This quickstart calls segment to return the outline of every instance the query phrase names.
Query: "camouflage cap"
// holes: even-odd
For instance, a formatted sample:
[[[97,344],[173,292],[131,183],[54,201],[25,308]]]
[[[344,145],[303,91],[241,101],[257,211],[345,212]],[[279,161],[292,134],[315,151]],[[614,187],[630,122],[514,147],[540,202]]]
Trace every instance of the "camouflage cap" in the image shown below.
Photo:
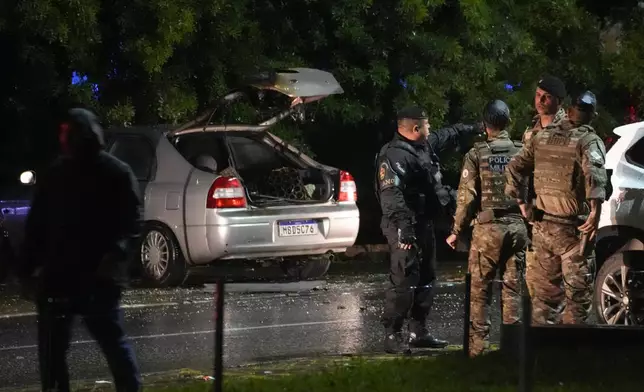
[[[424,109],[414,106],[406,107],[398,111],[397,116],[398,120],[406,119],[417,120],[428,119],[427,113]]]
[[[567,94],[564,82],[560,79],[554,76],[546,75],[538,82],[537,86],[543,90],[556,97],[560,99],[564,99]]]

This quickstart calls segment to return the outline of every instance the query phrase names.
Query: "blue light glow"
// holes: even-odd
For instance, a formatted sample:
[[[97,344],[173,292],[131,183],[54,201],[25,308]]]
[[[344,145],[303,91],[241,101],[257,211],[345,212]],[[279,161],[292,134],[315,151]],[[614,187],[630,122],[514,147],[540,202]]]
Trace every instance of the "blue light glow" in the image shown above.
[[[521,86],[521,84],[520,82],[514,85],[513,85],[510,83],[505,83],[504,86],[505,90],[511,92],[515,90]]]
[[[73,71],[72,73],[71,80],[71,85],[82,85],[88,82],[88,78],[87,75],[83,75],[77,71]],[[99,88],[98,84],[94,83],[90,83],[91,88],[94,94],[94,99],[98,99],[99,89]]]

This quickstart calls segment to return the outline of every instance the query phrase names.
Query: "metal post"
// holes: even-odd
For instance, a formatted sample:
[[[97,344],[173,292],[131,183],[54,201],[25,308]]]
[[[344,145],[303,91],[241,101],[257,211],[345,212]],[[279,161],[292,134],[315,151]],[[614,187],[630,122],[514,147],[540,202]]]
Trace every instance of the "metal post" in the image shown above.
[[[530,296],[525,294],[521,296],[522,308],[522,322],[519,343],[519,392],[532,392],[532,370],[531,372],[532,358],[531,331],[532,315],[532,309]]]
[[[467,272],[465,276],[465,289],[464,314],[463,343],[463,351],[465,356],[468,357],[469,355],[469,349],[470,319],[471,293],[471,273]]]
[[[214,351],[214,371],[213,375],[214,379],[214,392],[222,392],[223,388],[223,340],[224,318],[224,284],[223,279],[218,279],[216,282],[215,297],[215,328]]]

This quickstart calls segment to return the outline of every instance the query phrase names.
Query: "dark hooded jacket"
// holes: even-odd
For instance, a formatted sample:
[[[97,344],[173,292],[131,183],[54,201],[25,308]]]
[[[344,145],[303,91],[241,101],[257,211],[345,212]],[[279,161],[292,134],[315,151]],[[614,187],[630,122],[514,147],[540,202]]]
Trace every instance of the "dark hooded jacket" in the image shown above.
[[[139,232],[141,205],[137,181],[129,166],[103,150],[104,142],[103,131],[95,116],[85,109],[73,109],[68,112],[68,131],[66,141],[61,140],[65,154],[55,161],[46,173],[39,177],[26,226],[23,254],[20,271],[23,278],[35,277],[39,291],[47,295],[67,295],[82,294],[100,287],[119,287],[126,277],[128,261]]]

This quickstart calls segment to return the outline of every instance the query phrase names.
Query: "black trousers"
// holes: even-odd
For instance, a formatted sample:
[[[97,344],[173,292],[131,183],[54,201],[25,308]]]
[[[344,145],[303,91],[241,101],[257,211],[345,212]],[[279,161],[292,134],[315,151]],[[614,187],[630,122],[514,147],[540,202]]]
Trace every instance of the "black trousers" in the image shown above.
[[[398,249],[398,232],[396,228],[384,224],[383,233],[387,239],[390,251],[390,271],[389,275],[390,285],[386,293],[386,302],[382,322],[388,333],[401,331],[405,320],[409,318],[409,330],[419,335],[427,333],[426,321],[433,303],[433,288],[436,278],[436,246],[433,222],[424,222],[416,224],[417,245],[408,250]]]
[[[141,388],[141,380],[139,371],[131,345],[126,339],[123,326],[123,312],[119,305],[120,295],[116,290],[98,291],[86,295],[60,296],[39,295],[37,302],[38,318],[38,341],[41,382],[43,391],[70,392],[70,383],[66,358],[70,343],[72,329],[75,316],[80,316],[91,334],[96,340],[105,355],[114,380],[116,392],[138,392]]]

